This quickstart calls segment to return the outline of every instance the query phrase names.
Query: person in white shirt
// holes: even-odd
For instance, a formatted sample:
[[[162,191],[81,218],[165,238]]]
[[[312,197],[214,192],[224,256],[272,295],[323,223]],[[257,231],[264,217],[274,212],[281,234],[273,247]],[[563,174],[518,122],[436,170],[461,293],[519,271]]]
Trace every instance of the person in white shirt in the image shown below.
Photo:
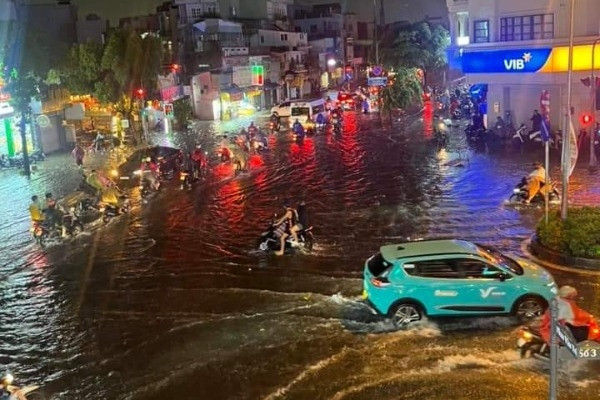
[[[546,172],[544,168],[541,163],[537,162],[534,165],[534,169],[529,175],[527,179],[528,181],[528,198],[524,201],[528,205],[535,196],[541,189],[545,184],[545,180]]]

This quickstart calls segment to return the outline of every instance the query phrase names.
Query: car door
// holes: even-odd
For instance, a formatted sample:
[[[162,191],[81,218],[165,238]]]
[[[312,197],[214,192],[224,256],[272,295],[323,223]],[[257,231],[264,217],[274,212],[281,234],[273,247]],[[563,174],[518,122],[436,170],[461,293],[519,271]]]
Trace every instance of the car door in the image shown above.
[[[469,312],[478,313],[501,313],[510,311],[512,294],[512,285],[508,281],[510,276],[495,266],[485,261],[475,257],[455,258],[455,265],[457,273],[461,276],[461,280],[466,298],[465,304]]]
[[[467,299],[459,281],[460,277],[454,267],[453,259],[446,256],[438,256],[425,259],[412,260],[404,262],[403,267],[405,272],[411,276],[410,287],[411,296],[419,301],[425,306],[426,310],[429,315],[452,315],[463,308]]]

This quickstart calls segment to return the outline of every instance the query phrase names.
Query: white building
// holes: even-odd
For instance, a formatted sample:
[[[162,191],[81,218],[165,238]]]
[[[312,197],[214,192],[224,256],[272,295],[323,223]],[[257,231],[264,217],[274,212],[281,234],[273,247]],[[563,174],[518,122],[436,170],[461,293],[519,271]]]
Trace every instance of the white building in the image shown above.
[[[566,113],[566,95],[568,60],[569,16],[570,0],[447,0],[451,30],[452,44],[468,83],[488,85],[487,104],[488,120],[495,120],[496,116],[506,117],[506,111],[511,111],[513,124],[528,123],[534,109],[540,109],[541,92],[545,90],[550,94],[550,120],[553,130],[563,129],[563,118]],[[574,67],[572,104],[574,108],[574,128],[582,127],[581,116],[592,112],[590,89],[581,83],[581,79],[590,76],[592,64],[592,44],[599,36],[600,0],[575,0],[574,26],[575,42],[573,62]],[[600,45],[595,52],[595,68],[600,70]]]
[[[217,17],[220,13],[220,8],[218,0],[173,0],[174,4],[178,9],[179,13],[179,26],[193,23],[203,18],[210,17]]]
[[[308,42],[306,33],[300,32],[292,32],[275,30],[259,29],[249,37],[251,47],[283,47],[299,49],[300,48],[304,48],[308,46]]]
[[[220,0],[221,5],[222,15],[225,18],[239,17],[240,18],[272,20],[281,19],[288,16],[288,8],[295,2],[292,0]]]

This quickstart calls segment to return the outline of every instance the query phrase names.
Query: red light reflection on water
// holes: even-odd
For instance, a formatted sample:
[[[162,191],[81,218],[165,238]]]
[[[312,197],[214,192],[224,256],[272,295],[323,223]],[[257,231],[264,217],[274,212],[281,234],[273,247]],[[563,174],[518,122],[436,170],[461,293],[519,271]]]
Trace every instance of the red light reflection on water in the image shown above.
[[[424,104],[423,119],[425,131],[424,132],[426,137],[430,137],[432,135],[433,131],[433,105],[432,101],[426,101]]]

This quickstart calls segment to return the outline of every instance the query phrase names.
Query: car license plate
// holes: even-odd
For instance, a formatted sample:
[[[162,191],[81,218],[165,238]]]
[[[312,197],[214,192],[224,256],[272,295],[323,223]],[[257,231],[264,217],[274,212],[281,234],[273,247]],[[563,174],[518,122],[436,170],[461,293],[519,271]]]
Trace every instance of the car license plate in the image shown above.
[[[524,346],[527,342],[525,339],[521,338],[519,338],[517,342],[517,347],[520,348]]]
[[[363,290],[362,295],[362,297],[365,301],[368,297],[368,295],[366,290]]]

